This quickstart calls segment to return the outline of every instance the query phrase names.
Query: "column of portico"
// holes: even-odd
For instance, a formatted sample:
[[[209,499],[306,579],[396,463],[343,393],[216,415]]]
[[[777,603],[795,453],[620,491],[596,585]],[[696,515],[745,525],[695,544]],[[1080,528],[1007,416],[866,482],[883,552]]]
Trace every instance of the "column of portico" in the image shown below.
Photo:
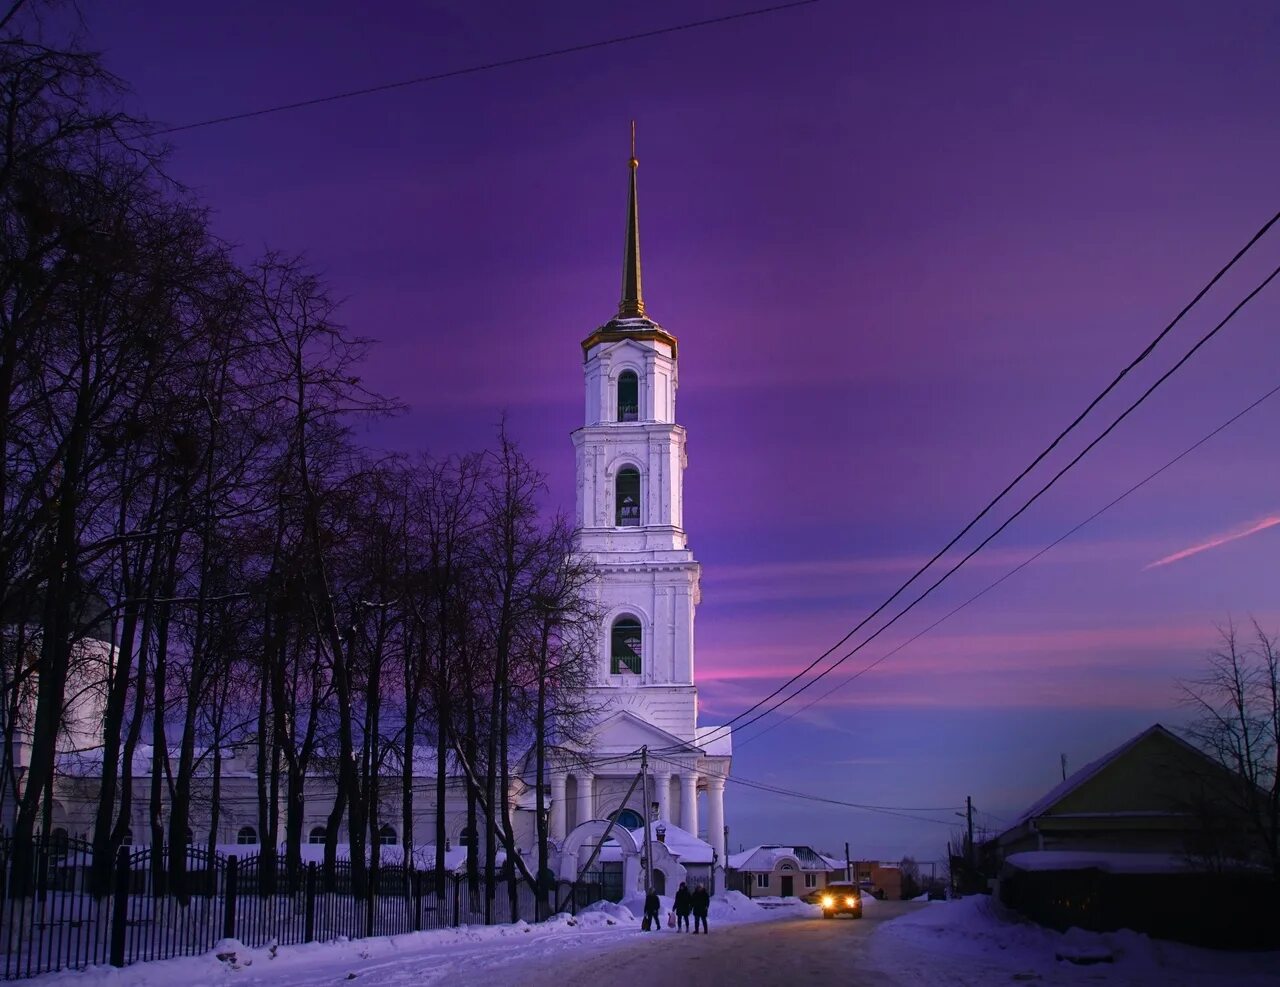
[[[594,783],[595,779],[593,773],[585,771],[579,774],[577,812],[577,820],[579,824],[596,817],[595,810]]]
[[[658,820],[664,823],[670,823],[670,794],[672,773],[668,770],[659,770],[655,772],[656,800],[658,804]]]
[[[557,770],[551,774],[550,783],[550,796],[551,800],[549,824],[549,836],[551,840],[558,842],[564,839],[566,832],[566,776]]]
[[[696,837],[698,829],[698,820],[696,796],[697,776],[692,770],[683,772],[680,776],[681,794],[681,818],[680,827]]]
[[[715,775],[710,775],[707,780],[708,784],[708,825],[707,842],[718,852],[721,865],[725,863],[724,829],[724,814],[723,799],[725,780],[723,776]]]

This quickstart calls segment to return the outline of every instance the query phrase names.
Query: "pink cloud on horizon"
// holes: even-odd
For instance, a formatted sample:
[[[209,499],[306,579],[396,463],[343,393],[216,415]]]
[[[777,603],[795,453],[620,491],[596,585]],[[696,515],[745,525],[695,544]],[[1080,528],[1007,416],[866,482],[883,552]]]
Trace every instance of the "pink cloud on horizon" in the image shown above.
[[[913,671],[945,671],[961,660],[969,669],[1045,668],[1043,659],[1031,660],[1039,655],[1069,656],[1069,661],[1054,661],[1057,667],[1088,667],[1119,651],[1156,652],[1171,648],[1186,649],[1203,645],[1208,638],[1206,627],[1198,623],[1120,627],[1060,628],[1041,631],[1018,631],[978,634],[928,635],[887,660],[887,664],[910,659]],[[792,660],[801,647],[785,642],[762,642],[752,646],[700,650],[697,676],[699,683],[746,679],[763,680],[790,677],[808,663]],[[874,643],[847,660],[831,677],[849,673],[882,656],[897,643],[888,640],[882,645]],[[833,658],[846,654],[848,647],[836,651]],[[819,665],[819,669],[829,666],[830,658]]]
[[[812,724],[822,727],[833,710],[870,706],[885,707],[1088,707],[1166,709],[1177,700],[1175,679],[1190,672],[1196,652],[1206,644],[1206,628],[1199,623],[1064,629],[929,637],[844,686],[846,679],[886,653],[884,648],[860,652],[789,704],[785,710],[800,710],[817,698],[817,703],[799,715]],[[745,651],[758,657],[760,663],[743,662],[744,649],[729,648],[723,664],[703,653],[698,675],[704,712],[720,718],[751,705],[804,666],[785,660],[785,645],[761,644]]]
[[[1169,564],[1258,533],[1280,524],[1280,515],[1271,515],[1239,528],[1212,537],[1206,540],[1152,562],[1143,567],[1144,571]]]

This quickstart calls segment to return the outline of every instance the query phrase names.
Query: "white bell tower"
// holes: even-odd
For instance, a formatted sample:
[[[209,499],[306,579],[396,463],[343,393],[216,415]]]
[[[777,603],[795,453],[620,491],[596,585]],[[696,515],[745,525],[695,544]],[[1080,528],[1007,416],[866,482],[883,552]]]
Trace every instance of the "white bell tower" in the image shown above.
[[[676,338],[646,315],[641,284],[634,141],[633,137],[622,293],[617,316],[584,339],[585,425],[572,434],[576,452],[578,550],[594,559],[601,573],[601,602],[606,611],[596,680],[610,708],[626,710],[688,743],[696,738],[693,637],[700,567],[689,550],[683,524],[682,484],[686,434],[674,417],[678,374]]]
[[[585,424],[572,434],[576,455],[578,551],[595,562],[602,617],[591,697],[600,708],[587,753],[597,757],[553,772],[550,832],[555,840],[593,820],[615,818],[631,829],[641,827],[643,804],[623,802],[640,763],[639,749],[648,749],[651,784],[650,819],[704,836],[712,851],[708,863],[722,866],[725,851],[723,793],[731,762],[731,734],[727,729],[698,725],[694,656],[694,617],[699,598],[700,567],[688,547],[683,518],[683,477],[687,434],[674,415],[678,375],[677,339],[647,315],[642,293],[633,126],[622,293],[617,315],[584,339]]]

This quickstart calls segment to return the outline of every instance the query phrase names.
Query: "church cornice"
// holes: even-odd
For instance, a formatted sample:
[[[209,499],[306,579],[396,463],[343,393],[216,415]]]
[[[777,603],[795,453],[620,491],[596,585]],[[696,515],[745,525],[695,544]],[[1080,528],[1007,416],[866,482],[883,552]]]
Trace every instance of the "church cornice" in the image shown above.
[[[592,332],[582,343],[584,362],[589,358],[591,349],[598,345],[629,339],[640,341],[660,342],[670,346],[673,360],[677,358],[677,341],[675,337],[658,324],[646,318],[615,318]]]
[[[579,436],[585,437],[592,433],[615,440],[620,432],[625,435],[644,435],[651,438],[664,439],[674,434],[687,439],[687,429],[679,423],[648,420],[636,422],[623,422],[603,421],[581,426],[570,433],[576,442]]]

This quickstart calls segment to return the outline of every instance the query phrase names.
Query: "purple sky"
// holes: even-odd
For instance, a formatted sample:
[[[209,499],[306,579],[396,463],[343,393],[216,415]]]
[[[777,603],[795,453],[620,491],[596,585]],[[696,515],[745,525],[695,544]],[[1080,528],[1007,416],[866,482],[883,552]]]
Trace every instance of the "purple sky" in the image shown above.
[[[638,119],[644,281],[649,312],[681,340],[680,420],[689,428],[686,527],[704,569],[697,656],[704,722],[734,714],[832,644],[1022,467],[1280,205],[1280,17],[1273,3],[861,4],[825,0],[808,8],[175,136],[171,170],[215,210],[215,229],[247,250],[306,251],[344,298],[347,324],[380,340],[366,377],[412,406],[373,440],[443,453],[485,444],[501,411],[550,478],[553,503],[572,505],[571,431],[582,419],[580,339],[614,313],[621,264],[628,120]],[[1076,768],[1154,721],[1178,723],[1176,677],[1190,674],[1228,615],[1280,625],[1275,572],[1280,518],[1279,395],[1045,557],[845,689],[752,742],[764,722],[739,734],[735,775],[853,801],[906,806],[975,805],[1007,820],[1059,780],[1059,753]],[[750,2],[364,4],[233,0],[207,7],[144,1],[84,6],[89,39],[135,88],[134,108],[173,124],[739,11]],[[845,665],[852,673],[942,615],[1280,382],[1280,286],[1263,296],[1051,493],[923,606]],[[730,845],[798,841],[872,857],[941,857],[949,827],[780,799],[729,787]],[[1280,260],[1274,236],[1169,342],[1176,355]],[[1255,526],[1255,533],[1157,567],[1149,563]]]

